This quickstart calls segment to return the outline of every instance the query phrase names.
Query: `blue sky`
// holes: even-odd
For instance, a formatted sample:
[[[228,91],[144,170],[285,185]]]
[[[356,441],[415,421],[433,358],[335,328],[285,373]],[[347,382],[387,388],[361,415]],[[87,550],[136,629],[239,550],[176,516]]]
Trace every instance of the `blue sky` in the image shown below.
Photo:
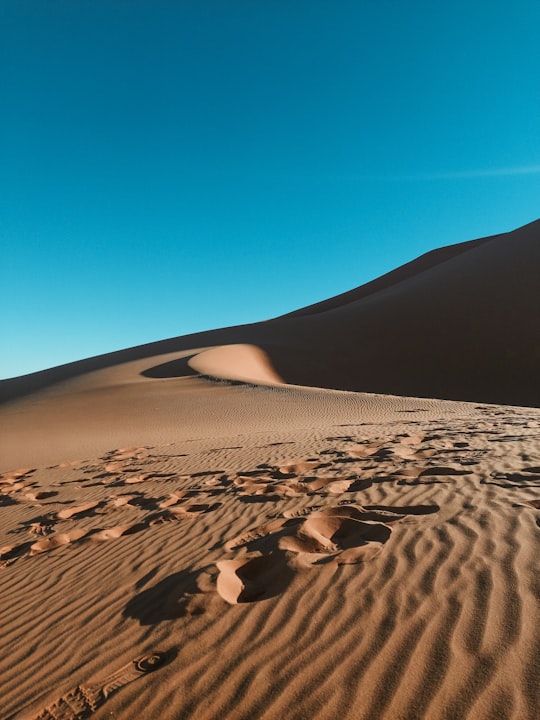
[[[266,319],[351,289],[435,247],[510,230],[540,217],[540,54],[538,50],[539,1],[399,2],[395,0],[241,0],[47,0],[0,0],[0,241],[2,245],[2,281],[0,377],[10,377],[108,351],[196,331]]]

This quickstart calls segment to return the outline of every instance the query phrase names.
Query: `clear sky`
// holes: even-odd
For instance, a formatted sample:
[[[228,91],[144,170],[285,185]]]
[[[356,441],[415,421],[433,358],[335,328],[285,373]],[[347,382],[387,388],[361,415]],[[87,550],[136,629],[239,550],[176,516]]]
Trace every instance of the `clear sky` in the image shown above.
[[[100,353],[201,330],[266,319],[356,287],[435,247],[511,230],[540,217],[540,1],[456,0],[452,3],[412,0],[0,0],[0,240],[1,244],[0,377],[10,377]]]

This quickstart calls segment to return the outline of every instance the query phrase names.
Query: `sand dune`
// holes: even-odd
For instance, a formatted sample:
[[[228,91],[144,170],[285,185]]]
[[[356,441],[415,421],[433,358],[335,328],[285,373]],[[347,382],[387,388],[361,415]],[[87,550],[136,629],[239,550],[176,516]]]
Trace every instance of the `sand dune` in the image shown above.
[[[229,718],[392,720],[536,720],[540,715],[538,555],[540,550],[540,419],[538,325],[539,223],[518,231],[437,251],[355,291],[272,321],[159,342],[3,382],[0,415],[0,609],[4,652],[0,656],[0,717],[21,720]]]
[[[538,268],[540,264],[540,219],[514,231],[433,251],[355,290],[270,321],[206,332],[145,345],[0,382],[0,399],[8,401],[75,377],[83,378],[104,369],[118,368],[117,377],[122,377],[121,367],[136,361],[154,359],[140,367],[145,378],[188,378],[197,364],[211,359],[211,368],[218,377],[252,377],[254,382],[282,382],[297,385],[419,397],[432,397],[540,407],[540,390],[537,378],[540,350]],[[232,348],[195,359],[202,353],[218,346],[253,346],[240,357]]]

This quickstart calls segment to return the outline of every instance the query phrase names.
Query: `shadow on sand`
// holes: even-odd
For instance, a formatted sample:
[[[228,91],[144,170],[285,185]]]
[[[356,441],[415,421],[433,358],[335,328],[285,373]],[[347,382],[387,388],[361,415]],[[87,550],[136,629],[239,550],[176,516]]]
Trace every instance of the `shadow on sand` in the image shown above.
[[[188,360],[195,356],[190,354],[190,356],[181,358],[149,368],[140,373],[142,376],[155,379],[174,378],[178,378],[191,376],[195,376],[199,374],[188,365]]]

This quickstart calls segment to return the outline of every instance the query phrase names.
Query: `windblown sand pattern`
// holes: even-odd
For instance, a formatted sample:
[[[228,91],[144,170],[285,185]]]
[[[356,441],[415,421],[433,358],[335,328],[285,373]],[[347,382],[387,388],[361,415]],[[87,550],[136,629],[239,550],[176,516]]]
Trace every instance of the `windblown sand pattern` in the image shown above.
[[[354,292],[274,321],[168,341],[86,361],[0,385],[5,401],[0,411],[0,615],[3,651],[0,655],[0,717],[12,720],[144,719],[387,720],[537,720],[540,716],[540,572],[540,413],[538,409],[292,386],[282,381],[333,387],[399,393],[464,398],[481,401],[538,404],[538,300],[538,223],[507,238],[499,236],[430,255]],[[507,314],[495,323],[507,297],[513,297]],[[473,304],[480,287],[482,303]]]
[[[144,457],[124,457],[116,450],[72,467],[37,467],[30,475],[5,472],[1,481],[13,502],[3,524],[2,614],[5,647],[11,648],[1,667],[5,716],[22,718],[135,717],[270,717],[536,718],[538,711],[537,557],[539,541],[540,436],[537,411],[484,407],[459,416],[352,426],[341,436],[338,427],[294,433],[294,440],[262,442],[258,432],[233,448],[228,437],[219,451],[215,438],[176,445],[146,448]],[[178,648],[176,657],[161,671],[96,702],[93,710],[84,692],[88,678],[109,675],[130,656],[164,644]],[[135,474],[148,475],[133,491],[127,480]],[[34,499],[17,482],[32,477]]]

